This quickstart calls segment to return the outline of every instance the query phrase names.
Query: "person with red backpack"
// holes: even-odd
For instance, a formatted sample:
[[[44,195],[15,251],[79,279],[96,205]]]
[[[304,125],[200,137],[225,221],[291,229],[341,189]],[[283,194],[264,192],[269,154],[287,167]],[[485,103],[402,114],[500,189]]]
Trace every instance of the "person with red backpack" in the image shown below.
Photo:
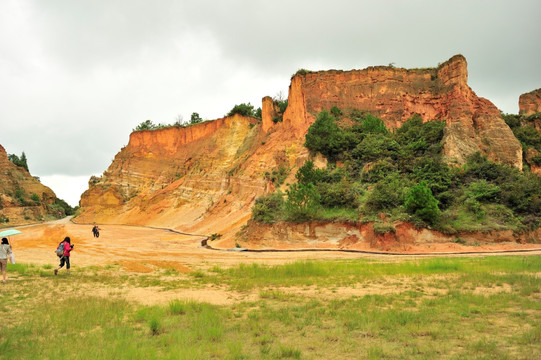
[[[58,268],[54,270],[54,274],[57,275],[59,270],[65,265],[66,265],[67,273],[69,276],[70,272],[70,253],[73,249],[75,244],[71,244],[71,240],[69,237],[65,237],[65,239],[58,245],[57,250],[57,254],[60,258],[60,263]]]

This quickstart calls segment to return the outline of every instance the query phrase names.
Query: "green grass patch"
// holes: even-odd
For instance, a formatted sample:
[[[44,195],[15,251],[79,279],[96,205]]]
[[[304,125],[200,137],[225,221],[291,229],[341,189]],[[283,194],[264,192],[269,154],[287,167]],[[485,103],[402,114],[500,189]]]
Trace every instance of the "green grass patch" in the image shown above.
[[[0,357],[24,359],[134,359],[302,359],[397,358],[401,359],[466,358],[532,359],[541,357],[541,281],[540,276],[541,258],[536,256],[510,256],[506,257],[408,259],[388,262],[361,259],[344,261],[300,261],[289,264],[271,266],[258,264],[200,270],[202,276],[187,279],[198,282],[194,286],[221,284],[247,295],[255,293],[258,297],[221,306],[190,300],[177,299],[163,305],[147,306],[128,302],[119,295],[104,297],[93,296],[79,289],[96,287],[96,269],[78,269],[69,277],[40,276],[40,266],[10,267],[11,280],[0,292],[0,312],[4,320],[0,337]],[[181,276],[158,271],[156,275],[124,276],[114,271],[109,275],[129,282],[125,286],[145,287],[149,281],[167,288],[173,276]],[[118,279],[101,285],[118,292]],[[357,292],[343,292],[343,287]],[[159,290],[153,296],[161,296]]]

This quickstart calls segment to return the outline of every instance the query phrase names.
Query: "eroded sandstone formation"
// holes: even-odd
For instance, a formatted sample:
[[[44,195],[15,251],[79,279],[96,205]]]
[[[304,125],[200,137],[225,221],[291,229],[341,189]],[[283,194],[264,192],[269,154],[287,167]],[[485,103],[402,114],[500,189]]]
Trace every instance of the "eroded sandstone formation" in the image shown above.
[[[498,109],[488,100],[477,97],[467,84],[467,63],[463,56],[457,55],[435,68],[410,70],[386,66],[370,67],[362,70],[306,72],[294,76],[291,82],[288,101],[288,107],[284,115],[284,123],[294,129],[299,137],[303,137],[307,129],[320,111],[336,106],[342,109],[359,109],[377,115],[383,119],[387,127],[392,129],[401,126],[407,119],[416,114],[420,115],[424,121],[445,120],[447,124],[444,141],[444,154],[449,162],[464,163],[467,156],[477,151],[487,154],[490,159],[522,168],[522,157],[520,144],[502,118]]]
[[[272,98],[266,96],[262,102],[262,121],[237,115],[186,127],[136,132],[131,134],[129,144],[118,153],[113,162],[101,178],[91,178],[88,189],[81,198],[81,215],[75,219],[79,222],[117,223],[162,226],[200,234],[223,234],[222,246],[233,247],[234,234],[251,218],[251,207],[258,196],[274,190],[276,185],[271,180],[271,173],[280,166],[290,170],[285,184],[295,182],[295,172],[309,156],[308,150],[303,146],[305,133],[320,111],[336,106],[342,109],[355,108],[379,115],[389,128],[396,128],[414,114],[420,115],[425,121],[445,120],[447,124],[445,136],[445,155],[449,162],[463,163],[469,154],[480,150],[494,160],[522,168],[522,148],[494,105],[485,99],[477,97],[467,84],[467,62],[459,55],[433,69],[417,69],[409,70],[390,67],[371,67],[363,70],[339,71],[302,72],[292,78],[289,91],[288,106],[283,116],[283,122],[273,122],[277,112]]]
[[[522,115],[529,116],[541,112],[541,88],[536,90],[523,94],[519,97],[519,114]]]
[[[24,168],[16,165],[9,161],[8,156],[4,148],[0,144],[0,226],[14,224],[18,225],[36,222],[51,212],[48,205],[53,203],[56,198],[55,193],[49,188],[41,183],[35,178]],[[40,201],[35,201],[31,198],[33,194],[37,195]],[[9,218],[9,222],[2,221]]]
[[[254,127],[255,119],[237,115],[187,127],[175,127],[152,131],[139,131],[131,134],[129,144],[118,153],[113,162],[101,178],[91,178],[88,190],[81,197],[82,214],[76,220],[82,222],[106,222],[136,224],[151,224],[188,230],[199,224],[198,231],[208,226],[212,232],[213,225],[220,229],[236,224],[238,211],[242,210],[242,217],[247,214],[254,198],[265,191],[266,182],[262,176],[252,176],[251,171],[241,171],[242,165],[257,145],[259,127]]]

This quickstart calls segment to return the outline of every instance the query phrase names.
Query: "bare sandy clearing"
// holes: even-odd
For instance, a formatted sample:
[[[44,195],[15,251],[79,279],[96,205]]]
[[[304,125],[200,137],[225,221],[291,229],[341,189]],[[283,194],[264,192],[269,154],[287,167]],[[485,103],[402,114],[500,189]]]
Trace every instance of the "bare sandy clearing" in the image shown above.
[[[206,249],[200,246],[204,236],[178,234],[167,230],[123,225],[100,225],[101,230],[99,238],[94,238],[91,232],[92,226],[75,224],[64,219],[56,222],[23,227],[17,227],[24,233],[11,237],[11,242],[18,261],[22,263],[47,264],[56,265],[58,261],[54,251],[58,243],[66,236],[70,236],[75,247],[72,253],[72,266],[101,266],[113,264],[121,264],[125,270],[133,272],[149,272],[159,268],[171,268],[183,273],[199,268],[207,268],[215,265],[224,266],[234,266],[241,263],[254,263],[277,264],[306,259],[350,259],[366,257],[391,260],[390,256],[331,251],[303,252],[263,252],[259,253],[236,251],[219,251]],[[406,251],[419,253],[472,251],[473,252],[485,252],[507,250],[537,250],[525,254],[540,255],[541,251],[539,244],[518,244],[512,243],[481,245],[475,247],[444,243],[442,244],[420,245]],[[312,247],[307,243],[306,248]]]

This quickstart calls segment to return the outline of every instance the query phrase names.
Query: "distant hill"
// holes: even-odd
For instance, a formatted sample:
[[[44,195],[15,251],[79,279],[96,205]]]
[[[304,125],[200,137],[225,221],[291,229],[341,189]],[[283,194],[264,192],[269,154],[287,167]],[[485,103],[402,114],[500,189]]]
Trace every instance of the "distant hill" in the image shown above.
[[[63,217],[67,214],[65,208],[71,208],[60,199],[58,199],[53,191],[48,187],[40,183],[38,179],[32,176],[23,164],[17,165],[10,161],[5,149],[0,145],[0,227],[11,226],[38,222],[43,219],[58,218],[61,211]]]

